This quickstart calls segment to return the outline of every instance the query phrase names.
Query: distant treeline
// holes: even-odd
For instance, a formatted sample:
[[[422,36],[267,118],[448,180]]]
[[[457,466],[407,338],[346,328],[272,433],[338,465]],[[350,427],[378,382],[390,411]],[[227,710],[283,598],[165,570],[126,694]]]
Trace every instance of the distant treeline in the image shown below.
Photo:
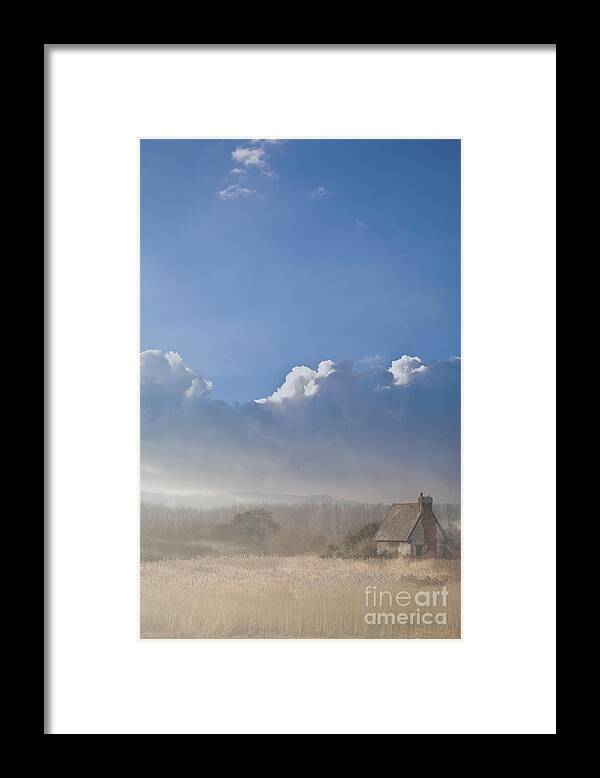
[[[229,534],[226,527],[235,523],[236,517],[247,512],[266,511],[279,527],[257,550],[281,554],[322,553],[332,544],[339,544],[347,535],[373,523],[381,523],[390,504],[349,502],[327,503],[261,503],[238,504],[226,507],[205,509],[178,506],[174,507],[142,501],[141,508],[141,539],[142,559],[161,558],[165,556],[192,556],[212,550],[225,551]],[[434,510],[442,527],[456,530],[460,525],[460,505],[435,503]],[[228,542],[235,543],[232,537]]]

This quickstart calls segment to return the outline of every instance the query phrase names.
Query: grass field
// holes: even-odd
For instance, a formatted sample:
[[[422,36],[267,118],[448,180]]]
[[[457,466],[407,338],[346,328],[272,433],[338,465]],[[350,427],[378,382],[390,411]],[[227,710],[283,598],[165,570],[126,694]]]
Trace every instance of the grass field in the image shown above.
[[[141,616],[140,633],[143,638],[460,638],[460,561],[441,559],[325,559],[314,556],[291,557],[233,554],[221,556],[205,556],[192,559],[141,561]],[[433,596],[433,592],[441,592],[444,586],[447,593],[445,608],[439,595]],[[434,623],[417,623],[429,613]],[[368,603],[365,589],[371,586]],[[399,623],[398,614],[405,620]]]

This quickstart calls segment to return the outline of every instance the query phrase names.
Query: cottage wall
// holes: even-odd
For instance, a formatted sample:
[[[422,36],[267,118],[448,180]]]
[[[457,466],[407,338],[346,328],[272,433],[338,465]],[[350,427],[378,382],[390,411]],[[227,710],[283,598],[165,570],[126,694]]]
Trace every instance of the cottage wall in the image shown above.
[[[422,520],[419,520],[413,531],[411,535],[411,541],[415,544],[424,544],[425,535]]]
[[[412,554],[412,547],[410,542],[384,541],[377,541],[377,554],[389,556],[390,555],[407,556]]]

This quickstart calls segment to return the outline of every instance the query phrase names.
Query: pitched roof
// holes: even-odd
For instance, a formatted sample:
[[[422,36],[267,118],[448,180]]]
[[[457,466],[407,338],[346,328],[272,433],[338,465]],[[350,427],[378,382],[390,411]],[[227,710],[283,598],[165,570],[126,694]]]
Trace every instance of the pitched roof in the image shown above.
[[[407,541],[419,518],[420,512],[418,503],[397,503],[392,505],[385,517],[382,524],[374,537],[374,541],[396,541],[405,542]]]

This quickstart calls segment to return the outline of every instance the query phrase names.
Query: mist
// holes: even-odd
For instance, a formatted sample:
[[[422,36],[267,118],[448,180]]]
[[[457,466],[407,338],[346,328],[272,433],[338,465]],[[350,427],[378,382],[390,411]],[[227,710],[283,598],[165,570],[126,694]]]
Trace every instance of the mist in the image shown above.
[[[420,491],[432,494],[437,502],[460,503],[460,360],[456,358],[426,364],[417,356],[401,355],[387,367],[378,363],[323,361],[315,367],[295,366],[271,395],[246,403],[228,403],[213,398],[214,383],[176,353],[150,350],[141,354],[141,487],[147,491],[224,495],[236,492],[256,492],[268,494],[329,495],[337,499],[385,502],[413,500]]]

